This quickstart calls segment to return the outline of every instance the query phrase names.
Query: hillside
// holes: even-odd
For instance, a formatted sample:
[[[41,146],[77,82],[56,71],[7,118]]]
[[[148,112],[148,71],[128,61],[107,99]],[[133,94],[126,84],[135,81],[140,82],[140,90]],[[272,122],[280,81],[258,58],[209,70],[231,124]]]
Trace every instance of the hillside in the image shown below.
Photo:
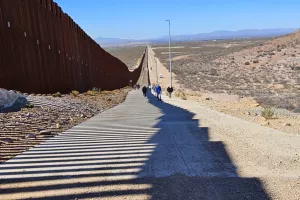
[[[300,93],[299,95],[300,84],[300,31],[272,40],[252,48],[243,50],[224,57],[219,58],[214,61],[214,63],[220,76],[218,84],[223,86],[225,90],[238,94],[243,94],[253,96],[260,102],[269,105],[299,112],[300,110]]]
[[[172,35],[172,42],[189,42],[193,41],[212,40],[230,39],[247,38],[256,38],[275,37],[280,36],[291,33],[298,29],[292,28],[278,28],[276,29],[247,29],[243,30],[231,31],[221,30],[208,33],[189,34],[179,35]],[[148,44],[167,43],[169,40],[169,36],[161,36],[163,37],[154,38],[139,40],[130,39],[110,38],[105,38],[101,37],[95,38],[95,41],[102,46],[121,46],[144,45]]]

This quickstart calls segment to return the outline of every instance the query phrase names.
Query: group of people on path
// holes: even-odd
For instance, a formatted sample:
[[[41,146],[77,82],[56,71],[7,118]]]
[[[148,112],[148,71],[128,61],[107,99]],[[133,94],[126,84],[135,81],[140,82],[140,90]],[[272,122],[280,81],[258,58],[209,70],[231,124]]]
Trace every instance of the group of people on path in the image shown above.
[[[157,84],[158,85],[153,86],[153,88],[152,88],[155,93],[156,97],[157,97],[158,101],[162,101],[161,96],[162,90],[161,86]],[[145,98],[146,96],[147,98],[147,93],[149,89],[151,92],[151,86],[147,87],[148,86],[143,86],[142,91],[142,92]],[[171,98],[171,93],[173,92],[173,88],[172,87],[168,87],[167,90],[169,94],[169,98]],[[138,87],[137,87],[138,89],[140,88]]]

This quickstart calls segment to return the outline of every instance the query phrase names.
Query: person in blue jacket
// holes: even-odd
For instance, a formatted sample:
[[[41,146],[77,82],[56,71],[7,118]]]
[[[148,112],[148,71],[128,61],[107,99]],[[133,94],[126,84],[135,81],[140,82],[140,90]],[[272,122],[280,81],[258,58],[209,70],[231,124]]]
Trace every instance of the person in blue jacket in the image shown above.
[[[155,89],[155,90],[157,97],[158,101],[161,101],[161,94],[162,90],[160,85],[157,85]]]

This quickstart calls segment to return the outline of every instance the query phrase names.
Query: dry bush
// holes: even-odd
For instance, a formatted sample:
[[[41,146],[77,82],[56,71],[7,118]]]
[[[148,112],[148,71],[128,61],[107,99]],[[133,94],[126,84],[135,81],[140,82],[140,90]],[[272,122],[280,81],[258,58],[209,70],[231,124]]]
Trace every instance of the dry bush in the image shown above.
[[[55,97],[62,97],[62,94],[60,92],[57,92],[51,96]]]
[[[70,94],[74,96],[75,97],[79,95],[79,92],[75,90],[73,90]]]
[[[264,108],[264,110],[263,110],[261,115],[263,115],[261,116],[267,119],[272,119],[274,115],[274,110],[273,110],[270,108]]]
[[[110,93],[110,91],[109,91],[103,90],[105,91],[101,91],[101,94],[105,94],[106,95]]]
[[[174,93],[175,96],[184,100],[187,100],[185,93],[181,90],[180,89],[178,90]]]
[[[94,87],[92,90],[92,91],[97,92],[101,92],[101,88]]]
[[[97,92],[90,90],[86,92],[85,95],[94,96],[98,93]]]
[[[213,76],[219,76],[218,71],[214,68],[212,69],[211,69],[209,74]]]
[[[256,64],[260,62],[258,60],[254,60],[254,61],[252,62]]]
[[[294,66],[290,68],[293,70],[300,70],[300,66],[295,66],[297,67]]]
[[[246,63],[245,61],[245,65],[250,65],[250,62],[247,61]]]

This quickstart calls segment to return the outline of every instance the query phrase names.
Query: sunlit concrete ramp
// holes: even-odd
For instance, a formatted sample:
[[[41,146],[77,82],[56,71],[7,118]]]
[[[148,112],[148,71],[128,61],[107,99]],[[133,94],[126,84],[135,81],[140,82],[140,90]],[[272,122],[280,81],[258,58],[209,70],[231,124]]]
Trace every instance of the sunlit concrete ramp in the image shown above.
[[[151,95],[147,98],[142,97],[141,91],[132,91],[124,103],[104,112],[85,122],[43,143],[0,165],[0,199],[116,199],[269,199],[259,181],[255,179],[238,177],[235,167],[226,153],[226,149],[222,142],[209,142],[209,127],[201,127],[201,121],[194,119],[194,114],[176,106],[158,101]]]

